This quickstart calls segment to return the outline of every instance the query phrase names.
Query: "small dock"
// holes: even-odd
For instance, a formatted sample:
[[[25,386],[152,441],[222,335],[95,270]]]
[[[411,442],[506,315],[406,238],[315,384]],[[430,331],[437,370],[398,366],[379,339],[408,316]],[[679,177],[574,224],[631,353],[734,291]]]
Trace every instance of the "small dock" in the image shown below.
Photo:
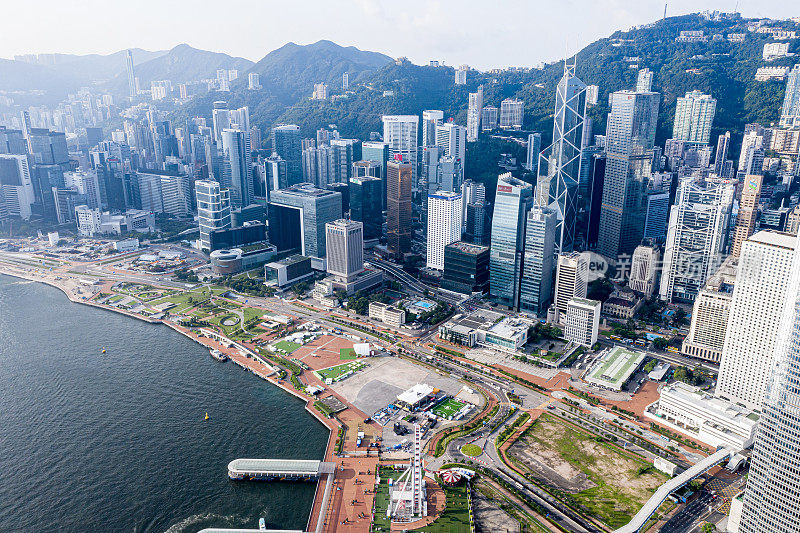
[[[297,480],[301,481],[312,480],[319,480],[323,474],[333,474],[335,470],[335,464],[331,462],[324,462],[316,460],[255,459],[254,459],[235,459],[228,464],[228,476],[234,480]]]

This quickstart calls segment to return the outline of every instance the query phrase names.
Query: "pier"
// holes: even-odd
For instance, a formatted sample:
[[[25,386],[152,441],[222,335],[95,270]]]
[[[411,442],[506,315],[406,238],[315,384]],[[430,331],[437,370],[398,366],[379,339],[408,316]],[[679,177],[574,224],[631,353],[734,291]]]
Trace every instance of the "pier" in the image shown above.
[[[324,462],[316,460],[253,459],[235,459],[228,464],[228,474],[231,479],[238,480],[317,480],[324,474],[333,474],[335,470],[335,464],[331,462]]]

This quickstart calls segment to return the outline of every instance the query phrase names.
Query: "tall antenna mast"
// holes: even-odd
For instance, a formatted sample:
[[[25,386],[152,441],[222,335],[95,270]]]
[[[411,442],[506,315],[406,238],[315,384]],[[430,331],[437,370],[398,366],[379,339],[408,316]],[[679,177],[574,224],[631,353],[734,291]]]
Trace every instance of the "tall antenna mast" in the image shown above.
[[[665,2],[664,14],[663,18],[666,19],[667,13],[667,8],[668,4],[666,3]]]

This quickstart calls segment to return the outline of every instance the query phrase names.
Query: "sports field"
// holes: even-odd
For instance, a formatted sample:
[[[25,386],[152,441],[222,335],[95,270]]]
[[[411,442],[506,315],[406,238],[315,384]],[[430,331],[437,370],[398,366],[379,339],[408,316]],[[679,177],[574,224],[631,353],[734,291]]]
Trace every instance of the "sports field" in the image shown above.
[[[324,381],[330,378],[334,383],[345,374],[352,371],[353,372],[357,371],[366,366],[365,364],[355,361],[354,362],[350,362],[320,370],[314,371],[315,375]]]
[[[464,407],[465,403],[462,402],[453,398],[447,398],[432,409],[433,413],[441,418],[448,419],[457,413],[461,409]]]

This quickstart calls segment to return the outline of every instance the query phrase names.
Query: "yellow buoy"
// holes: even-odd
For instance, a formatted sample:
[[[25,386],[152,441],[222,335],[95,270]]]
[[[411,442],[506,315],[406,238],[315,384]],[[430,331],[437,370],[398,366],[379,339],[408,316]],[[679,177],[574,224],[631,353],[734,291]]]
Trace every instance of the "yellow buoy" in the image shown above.
[[[103,354],[106,353],[106,350],[103,346],[102,351]]]
[[[210,417],[206,411],[205,416],[205,420],[209,420],[210,418]]]

